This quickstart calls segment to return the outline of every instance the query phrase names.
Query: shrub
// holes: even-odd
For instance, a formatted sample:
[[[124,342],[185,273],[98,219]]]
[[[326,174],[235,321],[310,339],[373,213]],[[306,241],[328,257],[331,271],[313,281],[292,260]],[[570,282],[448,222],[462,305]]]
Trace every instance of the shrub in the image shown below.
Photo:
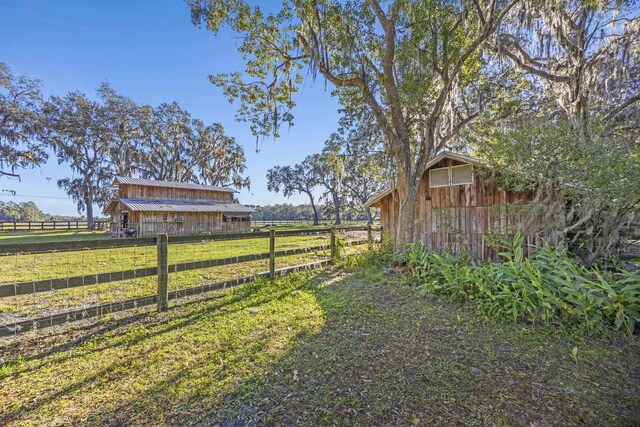
[[[590,332],[603,333],[614,328],[632,336],[640,319],[640,273],[627,271],[622,268],[620,263],[610,263],[610,269],[588,268],[578,262],[565,250],[556,250],[548,246],[542,247],[529,258],[524,258],[523,238],[517,234],[512,241],[501,243],[503,250],[500,255],[504,262],[473,263],[466,255],[455,255],[447,252],[439,253],[426,249],[421,243],[409,246],[407,256],[410,270],[419,283],[421,290],[444,298],[451,301],[471,301],[479,312],[508,321],[525,321],[533,323],[559,324]]]

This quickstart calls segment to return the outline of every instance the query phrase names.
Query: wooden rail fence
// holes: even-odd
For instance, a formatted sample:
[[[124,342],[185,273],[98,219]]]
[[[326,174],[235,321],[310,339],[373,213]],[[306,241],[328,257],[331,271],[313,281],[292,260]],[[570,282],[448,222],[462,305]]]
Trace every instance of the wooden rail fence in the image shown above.
[[[297,270],[321,267],[337,260],[339,256],[337,237],[338,232],[367,231],[367,239],[357,239],[340,243],[345,246],[351,246],[374,243],[373,231],[382,229],[366,226],[360,226],[306,230],[277,231],[273,229],[263,232],[189,236],[169,236],[162,234],[155,237],[115,240],[100,240],[59,242],[43,244],[13,244],[0,246],[0,257],[19,254],[96,249],[117,248],[135,246],[157,246],[156,265],[136,269],[49,279],[0,284],[0,298],[13,297],[144,277],[157,276],[157,293],[114,303],[101,304],[28,320],[13,322],[0,328],[0,337],[12,335],[36,329],[121,311],[155,304],[158,311],[167,309],[168,301],[184,297],[240,285],[260,277],[267,277],[273,280],[278,276]],[[269,238],[269,252],[172,264],[168,264],[169,245],[174,244],[258,238]],[[169,291],[170,273],[242,263],[264,259],[269,259],[269,271],[239,278],[172,291]],[[310,236],[327,233],[330,237],[330,244],[275,251],[277,237],[294,236],[299,235]],[[330,259],[280,269],[276,269],[276,258],[324,250],[330,250]]]
[[[72,220],[67,221],[0,221],[0,231],[13,231],[36,230],[84,230],[88,229],[88,221]],[[107,230],[110,223],[107,221],[94,221],[94,230]]]
[[[302,219],[251,219],[251,225],[254,226],[283,225],[288,225],[305,224],[309,225],[314,223],[314,218],[304,218]],[[367,225],[367,219],[357,220],[348,220],[342,219],[341,221],[342,225]],[[319,224],[332,224],[336,220],[330,219],[324,219],[320,218],[318,221]],[[379,223],[379,219],[373,222],[375,223]]]

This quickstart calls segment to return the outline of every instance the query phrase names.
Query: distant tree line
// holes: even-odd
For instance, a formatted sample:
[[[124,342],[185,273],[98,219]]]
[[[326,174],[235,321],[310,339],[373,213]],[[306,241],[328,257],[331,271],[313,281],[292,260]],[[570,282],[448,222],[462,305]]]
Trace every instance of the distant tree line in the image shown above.
[[[50,216],[39,209],[33,201],[19,203],[11,202],[0,202],[0,221],[42,221],[50,219]]]
[[[248,205],[256,211],[252,215],[252,220],[258,221],[295,220],[314,220],[314,212],[313,207],[309,204],[294,205],[290,204],[261,205]],[[331,203],[327,202],[318,207],[319,220],[335,222],[335,210]],[[366,221],[369,219],[363,209],[357,210],[347,209],[342,212],[342,219],[350,221]],[[373,212],[373,220],[378,219],[378,212]]]
[[[0,201],[0,221],[50,221],[81,220],[85,220],[85,216],[74,216],[54,215],[44,212],[32,201],[17,203],[12,201],[6,202]]]
[[[73,91],[63,96],[53,95],[46,99],[42,95],[39,81],[28,77],[14,75],[6,64],[0,62],[0,177],[19,179],[19,170],[41,166],[52,154],[59,163],[68,166],[69,176],[57,179],[57,185],[66,191],[76,204],[79,213],[85,212],[89,222],[89,228],[93,228],[93,206],[105,207],[111,199],[111,182],[118,175],[226,186],[240,188],[250,186],[249,178],[243,175],[246,169],[244,149],[231,137],[227,136],[219,123],[207,124],[193,117],[176,103],[164,103],[156,107],[136,104],[133,100],[116,92],[108,83],[101,84],[94,99],[79,91]]]
[[[345,113],[338,129],[327,139],[321,152],[308,156],[301,162],[292,166],[275,166],[267,172],[268,190],[282,193],[287,197],[297,194],[307,195],[315,225],[321,219],[331,218],[336,224],[340,224],[343,218],[351,220],[363,218],[370,223],[375,219],[371,208],[364,208],[365,202],[375,194],[391,184],[388,178],[392,175],[388,157],[384,154],[383,141],[371,116],[366,114],[357,116]],[[316,199],[318,192],[320,196]]]

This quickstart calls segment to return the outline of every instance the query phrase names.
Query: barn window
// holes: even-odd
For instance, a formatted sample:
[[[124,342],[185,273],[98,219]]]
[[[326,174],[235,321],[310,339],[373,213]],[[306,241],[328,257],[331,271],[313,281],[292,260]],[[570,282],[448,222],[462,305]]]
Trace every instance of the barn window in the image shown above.
[[[167,222],[168,218],[168,215],[167,214],[163,214],[163,217],[162,218],[163,222]]]
[[[440,168],[436,169],[430,169],[430,175],[429,180],[431,188],[438,187],[442,187],[450,185],[449,176],[449,168]]]
[[[451,167],[451,185],[462,185],[469,184],[473,183],[473,170],[472,165],[462,165],[460,166],[455,166]]]
[[[223,214],[223,222],[246,222],[250,221],[250,217],[249,215],[237,214]]]
[[[444,168],[431,169],[429,178],[430,188],[445,187],[445,186],[462,185],[473,183],[473,169],[472,165],[462,165],[458,166],[455,166]]]

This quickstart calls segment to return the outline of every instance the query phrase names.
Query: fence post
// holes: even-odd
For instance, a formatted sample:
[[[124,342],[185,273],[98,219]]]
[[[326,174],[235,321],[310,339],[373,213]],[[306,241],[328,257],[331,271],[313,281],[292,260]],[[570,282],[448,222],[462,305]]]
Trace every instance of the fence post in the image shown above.
[[[156,239],[157,241],[157,282],[158,286],[157,293],[157,310],[160,311],[168,309],[168,234],[159,234]]]
[[[373,247],[373,238],[372,225],[370,224],[368,224],[367,229],[367,239],[369,247],[369,249],[372,249]]]
[[[330,236],[330,244],[331,262],[334,263],[337,261],[337,256],[336,235],[336,231],[335,227],[331,227]]]
[[[275,279],[275,234],[276,230],[273,228],[270,229],[269,242],[269,276],[272,281]]]

